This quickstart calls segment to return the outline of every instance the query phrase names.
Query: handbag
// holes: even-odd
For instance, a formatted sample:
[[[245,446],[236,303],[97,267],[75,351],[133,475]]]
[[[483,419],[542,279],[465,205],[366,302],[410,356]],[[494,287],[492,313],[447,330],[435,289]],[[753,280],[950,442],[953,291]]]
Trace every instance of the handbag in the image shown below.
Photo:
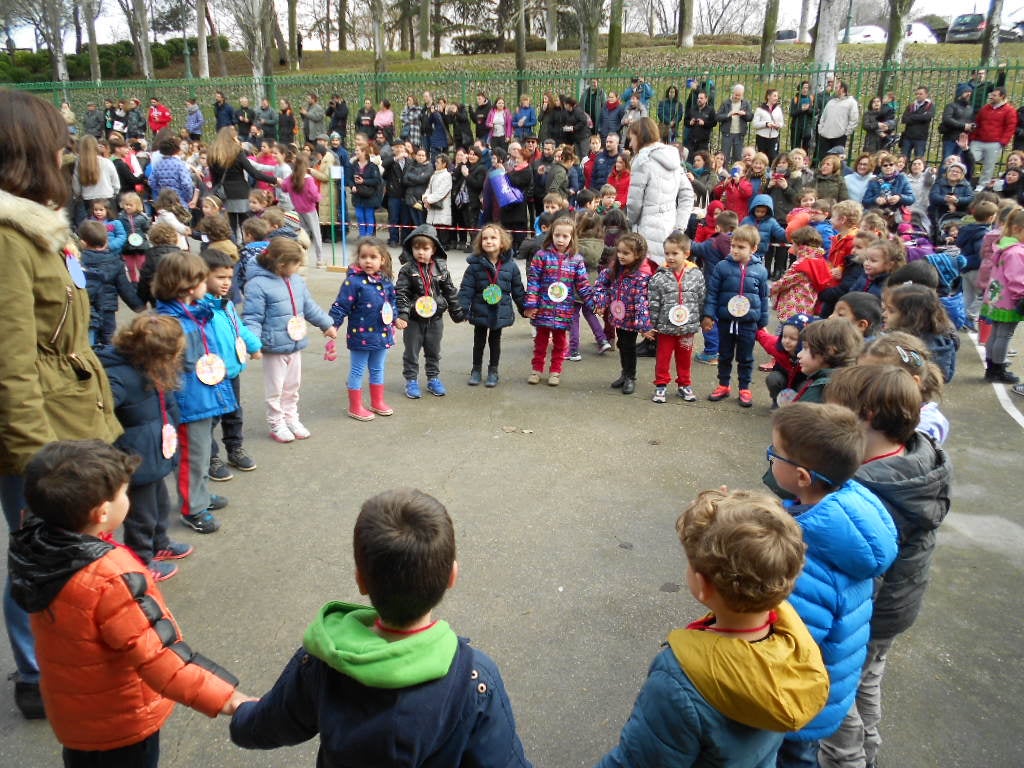
[[[515,187],[510,183],[506,174],[502,169],[494,169],[488,173],[499,207],[504,208],[516,204],[520,204],[524,202],[524,197],[522,191]]]
[[[454,200],[454,205],[457,207],[462,207],[467,205],[469,201],[469,195],[467,187],[463,184],[456,196]]]

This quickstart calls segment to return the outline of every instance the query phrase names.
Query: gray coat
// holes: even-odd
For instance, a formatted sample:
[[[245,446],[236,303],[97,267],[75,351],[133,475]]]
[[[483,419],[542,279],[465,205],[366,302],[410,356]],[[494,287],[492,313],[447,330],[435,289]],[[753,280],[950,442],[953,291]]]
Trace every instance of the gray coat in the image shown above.
[[[685,174],[677,148],[656,142],[639,150],[633,160],[626,210],[628,220],[633,230],[647,238],[650,254],[659,264],[663,263],[663,243],[666,237],[674,231],[686,231],[692,211],[695,197],[693,188]]]
[[[679,302],[680,286],[671,270],[665,267],[660,268],[648,283],[648,300],[651,325],[659,334],[679,336],[696,333],[700,327],[701,315],[706,295],[706,286],[701,269],[694,265],[686,270],[682,284],[683,303],[689,311],[689,320],[684,326],[677,326],[670,322],[669,317],[670,310]]]

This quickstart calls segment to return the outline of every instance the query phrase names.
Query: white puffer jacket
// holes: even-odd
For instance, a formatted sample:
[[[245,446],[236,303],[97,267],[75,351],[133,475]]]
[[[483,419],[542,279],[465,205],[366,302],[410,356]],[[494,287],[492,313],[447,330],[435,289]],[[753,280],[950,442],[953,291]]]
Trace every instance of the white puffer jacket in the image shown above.
[[[639,150],[632,163],[630,183],[626,209],[627,217],[633,231],[647,238],[649,255],[660,264],[664,263],[663,243],[667,236],[676,230],[685,231],[694,205],[695,194],[692,186],[685,174],[677,148],[656,142]]]
[[[427,224],[442,225],[450,226],[452,222],[451,200],[452,174],[445,168],[434,173],[431,177],[424,197],[428,205],[427,216]],[[440,204],[441,208],[433,208],[433,204]]]

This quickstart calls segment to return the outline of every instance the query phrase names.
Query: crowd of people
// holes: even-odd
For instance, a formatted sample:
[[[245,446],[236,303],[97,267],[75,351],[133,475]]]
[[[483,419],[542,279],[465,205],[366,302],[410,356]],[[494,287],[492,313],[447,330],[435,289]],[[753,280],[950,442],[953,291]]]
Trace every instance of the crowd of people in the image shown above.
[[[928,168],[912,134],[908,159],[881,146],[846,169],[837,127],[857,108],[840,82],[813,127],[820,140],[783,152],[778,145],[786,120],[777,92],[752,112],[739,85],[717,110],[706,83],[691,89],[696,113],[661,102],[651,118],[652,88],[639,75],[621,97],[591,85],[579,98],[547,96],[539,114],[481,94],[463,135],[456,126],[465,107],[410,98],[401,114],[366,103],[356,116],[351,157],[337,96],[324,108],[312,93],[300,113],[309,142],[300,147],[282,133],[282,108],[271,140],[257,111],[242,114],[218,94],[215,139],[206,147],[200,113],[183,137],[153,121],[155,152],[104,122],[102,136],[86,130],[69,153],[68,118],[29,94],[0,91],[0,235],[7,253],[0,324],[9,343],[0,371],[8,396],[2,417],[3,509],[13,535],[4,610],[17,668],[15,700],[26,717],[49,717],[71,766],[114,752],[127,765],[154,766],[172,700],[232,717],[232,738],[241,746],[267,748],[320,736],[327,765],[352,744],[332,723],[306,715],[327,710],[370,721],[381,714],[352,706],[374,688],[398,692],[373,699],[381,713],[410,701],[431,718],[413,717],[384,741],[423,741],[440,762],[527,764],[494,662],[463,645],[431,613],[457,574],[447,512],[424,494],[388,493],[366,502],[355,530],[357,580],[375,608],[322,616],[302,656],[261,701],[237,692],[238,679],[187,648],[155,584],[174,576],[194,545],[172,539],[172,519],[203,535],[220,529],[215,512],[228,503],[210,485],[257,467],[244,448],[239,381],[250,359],[261,359],[267,431],[280,444],[311,437],[299,414],[302,359],[311,325],[326,336],[325,358],[336,361],[342,331],[347,349],[348,417],[364,423],[396,413],[386,399],[385,362],[402,331],[404,396],[419,400],[421,356],[429,395],[447,395],[440,365],[445,316],[474,325],[469,386],[499,386],[502,331],[524,316],[534,336],[529,385],[560,386],[566,363],[583,361],[582,315],[600,356],[617,350],[621,373],[609,386],[631,396],[637,390],[639,356],[654,357],[651,402],[695,401],[692,360],[717,366],[717,385],[705,398],[753,407],[756,344],[767,352],[765,388],[774,412],[765,483],[772,493],[705,491],[678,520],[690,591],[712,613],[671,635],[607,764],[655,764],[712,750],[764,765],[873,765],[879,747],[880,687],[891,643],[914,622],[922,603],[937,530],[949,508],[948,423],[940,408],[943,387],[955,378],[959,331],[977,328],[986,339],[986,380],[1024,388],[1008,368],[1011,338],[1024,313],[1024,212],[1019,205],[1024,154],[1011,154],[1002,177],[972,179],[974,149],[984,169],[998,156],[978,130],[984,110],[1014,114],[997,86],[973,113],[939,172]],[[317,306],[301,274],[322,263],[322,216],[348,223],[349,205],[360,230],[352,261],[329,308]],[[360,658],[336,664],[335,645],[441,659],[433,674],[366,671]],[[110,696],[109,679],[144,689],[138,707]],[[68,666],[71,645],[97,657],[96,676]],[[459,285],[448,267],[448,251],[461,245],[470,253]],[[409,525],[430,530],[412,550],[400,541]],[[378,236],[377,212],[387,200],[389,242]],[[139,315],[118,329],[119,298]],[[702,144],[719,124],[723,152]],[[911,114],[925,110],[929,94],[919,89]],[[738,680],[714,670],[756,668]],[[213,434],[220,423],[226,462]]]

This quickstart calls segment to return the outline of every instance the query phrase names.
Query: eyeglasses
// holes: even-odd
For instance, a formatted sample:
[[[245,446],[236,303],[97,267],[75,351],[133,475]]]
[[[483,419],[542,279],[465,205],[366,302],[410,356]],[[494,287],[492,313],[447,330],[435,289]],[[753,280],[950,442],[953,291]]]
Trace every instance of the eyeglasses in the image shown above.
[[[918,352],[906,349],[896,344],[895,349],[904,364],[911,363],[916,367],[923,367],[924,361],[922,357]]]
[[[824,475],[777,454],[773,445],[769,445],[766,450],[766,458],[770,467],[772,466],[774,459],[794,467],[803,469],[809,473],[813,479],[821,482],[829,487],[834,487],[837,485]]]

